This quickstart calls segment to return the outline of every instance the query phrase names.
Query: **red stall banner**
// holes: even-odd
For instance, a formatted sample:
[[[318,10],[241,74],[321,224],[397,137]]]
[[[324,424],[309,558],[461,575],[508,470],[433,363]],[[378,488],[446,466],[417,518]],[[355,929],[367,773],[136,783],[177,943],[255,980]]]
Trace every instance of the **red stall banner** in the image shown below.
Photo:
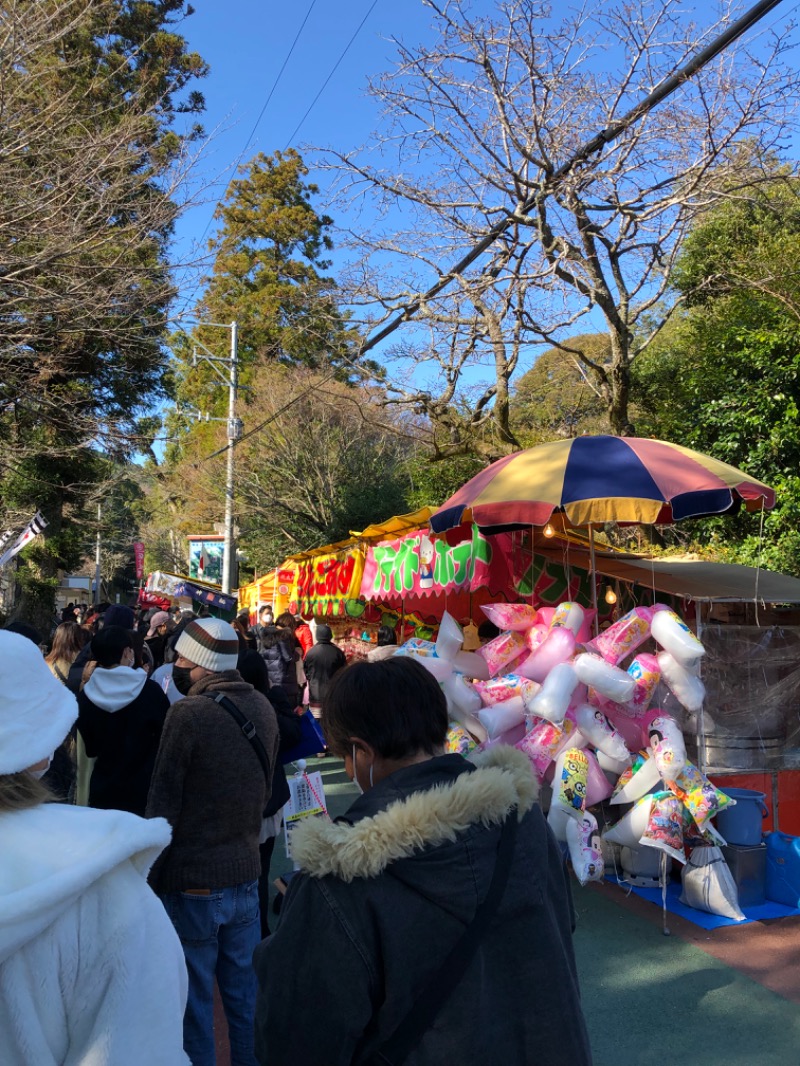
[[[136,580],[140,582],[143,578],[144,570],[144,562],[145,546],[143,542],[134,542],[133,544],[135,563]]]

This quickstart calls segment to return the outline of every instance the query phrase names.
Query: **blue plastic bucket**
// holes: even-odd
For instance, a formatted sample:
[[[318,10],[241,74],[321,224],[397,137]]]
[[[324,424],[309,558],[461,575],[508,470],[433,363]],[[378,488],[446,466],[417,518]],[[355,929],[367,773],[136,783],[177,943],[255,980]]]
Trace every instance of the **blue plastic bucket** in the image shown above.
[[[762,842],[762,819],[767,817],[769,812],[764,803],[765,794],[754,790],[725,787],[721,791],[736,801],[735,805],[727,807],[716,816],[717,828],[728,844],[756,846]]]

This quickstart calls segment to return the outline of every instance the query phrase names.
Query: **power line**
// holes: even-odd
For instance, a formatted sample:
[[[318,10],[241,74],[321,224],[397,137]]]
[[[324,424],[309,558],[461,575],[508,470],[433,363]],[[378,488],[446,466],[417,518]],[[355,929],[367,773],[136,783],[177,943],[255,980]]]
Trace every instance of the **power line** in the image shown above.
[[[572,157],[555,170],[526,201],[511,214],[495,223],[474,247],[445,273],[425,292],[414,297],[399,314],[363,343],[359,355],[369,351],[416,314],[422,305],[435,297],[446,288],[484,253],[520,215],[528,215],[545,199],[552,195],[561,180],[577,166],[615,140],[629,127],[675,92],[689,79],[784,0],[761,0],[675,73],[668,77],[632,109],[581,146]]]
[[[250,145],[275,91],[282,75],[292,55],[304,28],[316,4],[316,0],[312,0],[308,10],[269,92],[264,104],[251,130],[247,140],[238,157],[233,167],[234,177],[244,155]],[[215,206],[215,212],[211,215],[201,236],[200,241],[202,243],[212,223],[216,210]],[[225,194],[219,199],[224,199],[233,180],[233,177],[226,187]]]
[[[373,0],[372,4],[362,19],[359,25],[350,40],[332,68],[325,81],[311,103],[303,116],[286,143],[284,150],[291,144],[333,76],[360,32],[365,23],[377,4],[378,0]]]

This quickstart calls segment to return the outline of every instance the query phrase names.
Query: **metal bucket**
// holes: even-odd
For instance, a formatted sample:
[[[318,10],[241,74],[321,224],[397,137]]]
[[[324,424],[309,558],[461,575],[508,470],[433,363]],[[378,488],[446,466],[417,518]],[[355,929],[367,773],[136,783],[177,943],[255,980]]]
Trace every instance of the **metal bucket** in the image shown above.
[[[747,769],[760,770],[780,767],[786,743],[786,735],[784,731],[747,736],[717,731],[706,733],[703,744],[702,738],[697,737],[698,757],[707,769]]]

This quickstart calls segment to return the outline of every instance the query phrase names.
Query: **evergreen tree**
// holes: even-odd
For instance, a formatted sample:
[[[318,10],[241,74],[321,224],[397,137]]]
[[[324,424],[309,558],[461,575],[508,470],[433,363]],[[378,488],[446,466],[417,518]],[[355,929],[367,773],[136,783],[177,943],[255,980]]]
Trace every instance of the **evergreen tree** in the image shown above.
[[[82,504],[98,477],[98,450],[119,458],[142,446],[138,418],[162,392],[166,356],[162,345],[169,302],[174,294],[167,254],[184,174],[186,145],[202,133],[190,117],[203,109],[203,98],[189,83],[206,72],[201,57],[188,52],[174,24],[184,14],[184,0],[1,0],[0,33],[0,231],[0,318],[4,334],[0,357],[0,434],[6,445],[6,465],[0,473],[0,491],[6,515],[24,517],[35,505],[43,508],[50,523],[44,542],[37,545],[23,579],[26,595],[21,612],[41,619],[48,614],[57,572],[77,565],[80,539],[72,528],[82,520]],[[184,130],[176,129],[179,114],[188,116]]]
[[[311,200],[319,193],[316,185],[306,181],[308,170],[298,153],[292,149],[269,156],[260,153],[243,170],[243,175],[231,182],[227,195],[215,214],[221,227],[209,246],[215,254],[213,270],[196,311],[200,324],[191,337],[210,351],[220,350],[220,331],[202,326],[202,322],[228,323],[236,319],[239,329],[239,350],[245,383],[262,365],[277,364],[312,368],[340,365],[344,378],[352,374],[347,362],[355,340],[337,303],[335,282],[325,273],[331,265],[326,256],[333,246],[329,233],[333,220],[316,210]],[[207,389],[212,377],[202,370],[189,376],[182,388],[182,396],[195,401],[199,390]],[[179,341],[176,354],[185,358],[189,346]]]

